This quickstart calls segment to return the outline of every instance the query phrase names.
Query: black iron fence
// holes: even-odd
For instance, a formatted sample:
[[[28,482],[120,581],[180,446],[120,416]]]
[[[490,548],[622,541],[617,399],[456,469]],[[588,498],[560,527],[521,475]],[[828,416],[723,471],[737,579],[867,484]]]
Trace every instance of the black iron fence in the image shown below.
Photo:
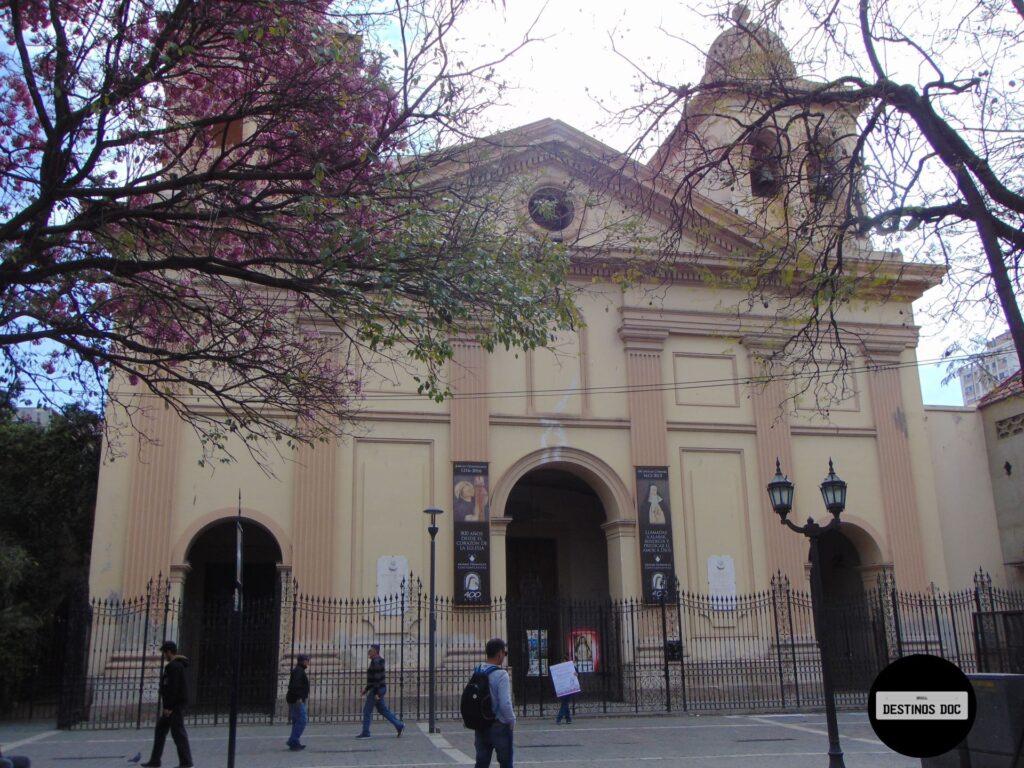
[[[545,715],[557,706],[547,666],[572,657],[580,673],[582,691],[572,703],[578,713],[677,711],[774,711],[822,706],[821,663],[809,598],[779,574],[768,591],[742,596],[710,596],[680,592],[656,605],[635,600],[567,601],[538,596],[519,600],[496,599],[487,607],[465,609],[442,597],[436,603],[437,713],[440,718],[457,718],[460,693],[488,637],[507,637],[516,707],[525,715]],[[242,613],[242,673],[239,683],[240,721],[265,723],[286,720],[285,688],[296,653],[309,654],[312,691],[308,712],[313,722],[340,722],[360,718],[368,645],[378,643],[387,664],[390,706],[403,718],[427,717],[429,598],[416,579],[398,594],[384,599],[349,600],[306,596],[286,584],[277,599],[245,602]],[[231,604],[182,605],[163,579],[152,582],[145,596],[130,600],[97,600],[68,612],[61,620],[64,650],[54,691],[31,703],[35,715],[56,717],[61,728],[107,728],[151,725],[158,709],[159,644],[173,638],[190,661],[193,723],[214,723],[226,720],[231,686]],[[973,589],[956,592],[906,593],[884,574],[875,587],[829,601],[824,610],[828,652],[840,706],[863,706],[874,675],[893,659],[914,653],[932,653],[949,659],[966,671],[1018,671],[1024,670],[1024,594],[996,589],[980,571]]]

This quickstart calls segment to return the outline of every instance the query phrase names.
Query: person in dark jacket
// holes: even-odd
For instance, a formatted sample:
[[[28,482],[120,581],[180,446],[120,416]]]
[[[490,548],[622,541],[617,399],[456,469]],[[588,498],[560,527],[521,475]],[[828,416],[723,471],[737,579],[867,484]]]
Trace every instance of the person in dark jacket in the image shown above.
[[[289,715],[292,725],[290,736],[286,743],[290,750],[295,751],[305,749],[305,745],[300,743],[301,736],[308,722],[306,705],[309,695],[310,685],[306,670],[309,664],[309,655],[299,654],[296,658],[296,664],[291,673],[285,701],[289,704]]]
[[[367,671],[367,682],[362,694],[365,698],[363,713],[362,731],[357,738],[369,738],[372,715],[374,708],[396,728],[397,735],[400,739],[405,725],[394,715],[385,702],[386,688],[385,663],[379,652],[381,646],[374,644],[367,650],[370,661]]]
[[[194,768],[187,734],[184,723],[184,712],[188,702],[188,685],[186,677],[186,670],[189,662],[186,657],[178,655],[176,642],[165,640],[160,649],[163,659],[166,663],[161,674],[159,690],[162,709],[162,713],[157,722],[151,757],[147,762],[142,764],[142,768],[159,768],[167,733],[170,732],[178,753],[179,768]]]

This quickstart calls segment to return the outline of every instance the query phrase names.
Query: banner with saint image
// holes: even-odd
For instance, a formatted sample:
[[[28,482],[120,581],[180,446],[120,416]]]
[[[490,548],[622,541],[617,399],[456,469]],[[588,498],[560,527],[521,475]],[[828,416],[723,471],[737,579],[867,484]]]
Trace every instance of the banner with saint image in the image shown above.
[[[489,542],[489,476],[487,463],[457,462],[453,464],[453,493],[455,593],[454,599],[455,605],[482,605],[490,603]]]
[[[636,467],[637,503],[641,556],[642,582],[643,597],[646,602],[657,602],[663,598],[669,598],[673,593],[675,578],[667,467]]]

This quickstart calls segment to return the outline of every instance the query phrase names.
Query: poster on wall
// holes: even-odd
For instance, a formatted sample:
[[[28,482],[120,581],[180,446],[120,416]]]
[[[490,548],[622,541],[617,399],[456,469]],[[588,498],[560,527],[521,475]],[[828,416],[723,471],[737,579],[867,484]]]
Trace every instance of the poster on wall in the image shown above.
[[[577,629],[570,632],[569,654],[576,666],[578,674],[600,672],[600,645],[598,631],[591,629]]]
[[[455,462],[453,466],[453,507],[455,604],[464,606],[483,605],[490,603],[489,542],[489,476],[487,463]]]
[[[657,602],[663,598],[668,598],[673,592],[675,579],[667,467],[636,467],[637,504],[640,539],[643,596],[646,602]]]
[[[548,676],[548,631],[544,629],[526,629],[528,656],[528,676]]]

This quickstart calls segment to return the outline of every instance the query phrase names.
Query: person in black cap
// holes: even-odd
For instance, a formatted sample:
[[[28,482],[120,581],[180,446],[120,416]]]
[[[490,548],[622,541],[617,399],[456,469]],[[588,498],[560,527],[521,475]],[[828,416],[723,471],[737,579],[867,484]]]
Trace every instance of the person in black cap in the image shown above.
[[[166,663],[161,674],[159,690],[162,708],[161,715],[157,721],[153,746],[150,759],[141,768],[159,768],[167,733],[170,732],[178,753],[179,768],[193,768],[190,746],[184,722],[184,711],[188,701],[188,690],[186,671],[189,662],[187,658],[178,654],[176,642],[167,640],[160,647],[162,658]]]
[[[301,736],[308,722],[306,704],[309,695],[310,685],[306,672],[309,662],[309,655],[299,653],[296,657],[296,663],[291,673],[285,701],[289,704],[289,718],[292,724],[290,736],[286,743],[290,750],[295,751],[305,749],[305,745],[300,743]]]

